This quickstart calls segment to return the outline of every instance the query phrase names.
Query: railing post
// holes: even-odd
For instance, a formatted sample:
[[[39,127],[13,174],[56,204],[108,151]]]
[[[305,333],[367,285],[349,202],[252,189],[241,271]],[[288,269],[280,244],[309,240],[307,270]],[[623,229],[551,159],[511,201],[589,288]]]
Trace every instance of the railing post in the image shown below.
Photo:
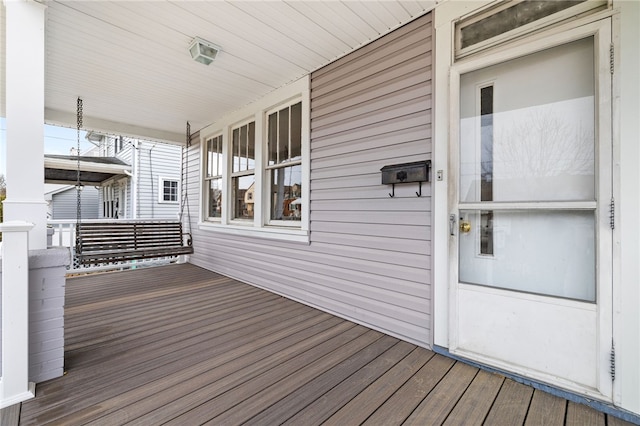
[[[23,401],[35,396],[35,384],[28,381],[29,357],[29,244],[28,235],[34,224],[23,221],[11,221],[0,224],[0,231],[3,237],[2,246],[2,378],[0,382],[0,409]]]

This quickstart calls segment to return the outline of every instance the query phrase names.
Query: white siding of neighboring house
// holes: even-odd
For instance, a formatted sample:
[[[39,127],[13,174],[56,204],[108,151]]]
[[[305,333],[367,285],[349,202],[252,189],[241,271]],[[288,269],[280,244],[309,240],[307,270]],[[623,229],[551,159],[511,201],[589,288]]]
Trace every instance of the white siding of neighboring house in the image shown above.
[[[165,218],[176,219],[180,208],[179,197],[177,203],[159,203],[160,185],[160,177],[177,180],[180,188],[181,170],[180,166],[181,156],[181,146],[145,141],[140,141],[138,151],[137,173],[138,185],[138,219]]]
[[[180,188],[181,170],[181,146],[149,141],[137,141],[137,149],[134,145],[134,139],[124,138],[122,149],[116,155],[114,147],[118,139],[109,138],[108,142],[103,147],[101,151],[117,158],[132,166],[132,177],[127,177],[124,210],[120,212],[120,219],[129,219],[134,218],[134,203],[137,204],[137,219],[177,219],[180,206],[180,197],[176,203],[159,202],[160,177],[177,180]],[[104,183],[118,186],[123,179],[120,177]],[[101,190],[99,196],[100,213],[102,218],[103,210],[103,195]],[[133,186],[137,184],[137,195],[133,190]]]
[[[77,195],[75,187],[70,187],[63,191],[55,193],[51,195],[51,209],[52,215],[51,219],[57,220],[70,219],[77,219]],[[98,192],[95,187],[89,186],[85,186],[81,193],[81,219],[96,219],[99,217]]]
[[[431,345],[431,183],[423,184],[422,197],[416,197],[417,184],[397,185],[395,198],[390,198],[391,187],[381,184],[380,169],[386,165],[431,159],[431,50],[432,36],[431,15],[427,15],[311,74],[311,148],[310,245],[197,229],[195,208],[192,213],[195,252],[190,259],[192,263],[275,292],[424,346]],[[200,147],[197,142],[189,150],[189,173],[188,190],[191,203],[198,200]]]
[[[131,171],[135,176],[134,153],[135,148],[134,145],[134,141],[128,138],[123,138],[122,150],[117,153],[116,157],[133,167]],[[130,219],[133,218],[133,210],[132,187],[133,177],[127,177],[126,196],[125,205],[124,218]]]

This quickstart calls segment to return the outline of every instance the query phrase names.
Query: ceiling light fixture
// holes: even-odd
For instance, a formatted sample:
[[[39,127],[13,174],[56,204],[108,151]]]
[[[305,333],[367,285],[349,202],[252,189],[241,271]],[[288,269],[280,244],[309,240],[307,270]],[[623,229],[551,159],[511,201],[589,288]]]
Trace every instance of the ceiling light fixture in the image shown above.
[[[221,50],[219,46],[202,39],[196,36],[191,43],[189,49],[192,59],[203,64],[208,65],[212,63],[215,59],[218,54]]]

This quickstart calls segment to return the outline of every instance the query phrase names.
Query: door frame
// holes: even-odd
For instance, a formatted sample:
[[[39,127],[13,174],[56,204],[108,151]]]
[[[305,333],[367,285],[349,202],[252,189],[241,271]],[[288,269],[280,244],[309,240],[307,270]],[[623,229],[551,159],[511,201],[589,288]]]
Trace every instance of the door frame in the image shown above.
[[[612,99],[611,84],[612,78],[609,67],[609,50],[612,42],[611,17],[594,15],[586,19],[552,28],[539,34],[508,43],[503,46],[470,56],[451,65],[449,77],[449,139],[448,214],[455,214],[458,219],[459,161],[460,75],[507,61],[511,59],[561,45],[590,36],[594,37],[596,105],[596,120],[594,128],[596,137],[596,195],[607,194],[613,197],[612,158]],[[610,373],[610,354],[613,334],[612,287],[612,275],[613,235],[609,225],[609,200],[597,199],[596,216],[596,239],[598,247],[596,261],[597,280],[595,309],[597,317],[597,391],[554,376],[545,375],[535,371],[497,363],[459,350],[458,328],[459,324],[458,275],[458,231],[457,220],[453,234],[449,233],[448,343],[450,352],[477,361],[515,372],[520,375],[607,401],[612,401],[613,388]],[[560,300],[568,306],[582,302]],[[523,295],[534,300],[541,297],[536,295]],[[604,262],[599,253],[608,253]],[[603,146],[608,147],[603,150],[597,148]],[[491,290],[499,293],[504,290]]]

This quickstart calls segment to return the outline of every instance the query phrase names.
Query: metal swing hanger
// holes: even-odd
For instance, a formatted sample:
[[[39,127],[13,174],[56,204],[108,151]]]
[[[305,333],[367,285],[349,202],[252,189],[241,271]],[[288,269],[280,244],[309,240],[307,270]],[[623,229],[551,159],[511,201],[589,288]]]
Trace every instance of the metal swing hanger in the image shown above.
[[[188,121],[186,123],[186,127],[185,138],[186,136],[185,145],[181,151],[181,184],[182,188],[181,195],[181,204],[180,208],[179,221],[182,222],[185,207],[186,205],[187,214],[188,234],[192,239],[191,221],[189,204],[188,193],[188,149],[191,143],[191,127]],[[193,241],[189,241],[188,245],[191,245]]]

